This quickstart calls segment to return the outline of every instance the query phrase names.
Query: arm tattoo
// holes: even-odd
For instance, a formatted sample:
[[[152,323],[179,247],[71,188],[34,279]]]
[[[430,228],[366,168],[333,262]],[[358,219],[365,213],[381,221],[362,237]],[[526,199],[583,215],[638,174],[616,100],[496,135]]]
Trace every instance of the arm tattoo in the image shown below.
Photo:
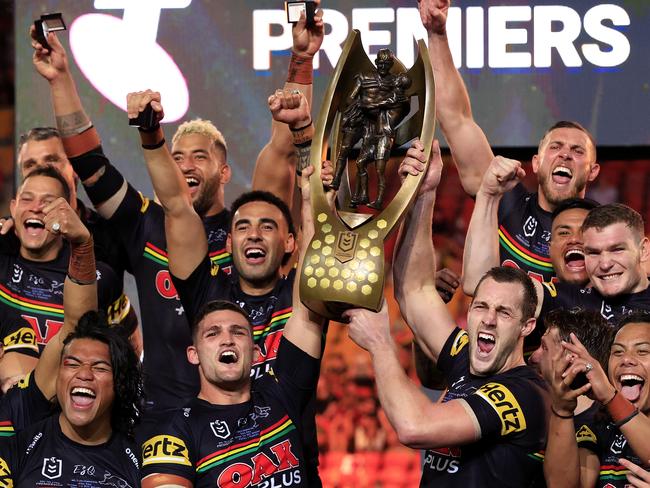
[[[86,114],[82,111],[78,111],[73,113],[56,117],[56,123],[57,127],[60,132],[61,137],[70,137],[81,133],[91,127],[92,123]]]
[[[310,157],[311,141],[309,141],[302,145],[295,145],[297,159],[296,172],[300,176],[302,172],[310,163]]]

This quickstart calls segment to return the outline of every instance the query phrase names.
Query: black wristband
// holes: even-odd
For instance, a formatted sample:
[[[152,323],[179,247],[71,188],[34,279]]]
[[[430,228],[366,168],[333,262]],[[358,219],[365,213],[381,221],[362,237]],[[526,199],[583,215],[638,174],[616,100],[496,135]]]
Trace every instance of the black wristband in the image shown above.
[[[163,146],[165,143],[166,142],[164,138],[157,143],[155,144],[142,144],[142,148],[146,149],[147,150],[154,150],[159,148]]]
[[[291,131],[296,132],[301,131],[311,126],[313,122],[314,121],[310,121],[309,123],[299,128],[290,128]]]

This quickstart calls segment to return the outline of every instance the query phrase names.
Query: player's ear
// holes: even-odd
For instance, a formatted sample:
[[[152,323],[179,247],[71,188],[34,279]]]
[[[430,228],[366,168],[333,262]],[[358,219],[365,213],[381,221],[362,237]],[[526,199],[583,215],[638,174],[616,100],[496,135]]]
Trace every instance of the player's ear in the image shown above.
[[[232,254],[232,238],[231,233],[228,233],[226,243],[226,251],[230,254]]]
[[[188,345],[186,352],[188,361],[192,364],[194,365],[198,365],[200,363],[198,355],[198,353],[195,346],[194,345],[190,345],[189,347]]]
[[[258,345],[254,345],[253,348],[253,362],[256,363],[258,362],[261,356],[261,350],[259,346]]]
[[[534,318],[530,318],[523,324],[522,329],[521,336],[526,337],[532,333],[536,326],[536,319]]]

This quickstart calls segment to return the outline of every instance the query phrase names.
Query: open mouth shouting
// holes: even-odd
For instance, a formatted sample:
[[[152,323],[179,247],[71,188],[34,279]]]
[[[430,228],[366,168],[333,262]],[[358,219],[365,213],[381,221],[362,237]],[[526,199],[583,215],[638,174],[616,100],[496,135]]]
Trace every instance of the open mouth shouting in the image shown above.
[[[187,184],[190,190],[190,194],[193,195],[198,191],[201,182],[199,178],[195,175],[191,174],[184,174],[184,177]]]
[[[77,409],[85,409],[90,407],[94,402],[96,398],[96,394],[94,390],[86,387],[73,387],[70,393],[71,398],[73,407]]]
[[[245,249],[244,254],[247,263],[252,265],[264,263],[266,256],[266,252],[263,248],[259,247],[249,247]]]
[[[618,376],[619,389],[622,395],[629,401],[633,403],[637,402],[641,396],[642,390],[645,384],[645,380],[639,375],[626,373]]]
[[[479,332],[477,339],[478,352],[480,356],[486,356],[492,351],[495,346],[496,341],[495,336],[491,334],[486,332]]]
[[[23,225],[25,229],[27,234],[31,236],[37,236],[41,235],[45,228],[43,220],[36,218],[29,218],[24,221]]]
[[[573,248],[566,251],[564,256],[564,260],[567,268],[572,271],[583,271],[585,268],[585,257],[584,253],[581,249],[577,248]]]
[[[555,168],[552,173],[552,179],[554,183],[562,185],[567,184],[571,181],[573,174],[571,169],[565,166],[561,165]]]
[[[219,358],[219,362],[226,364],[233,364],[237,362],[239,358],[236,352],[232,350],[225,350],[220,353]]]

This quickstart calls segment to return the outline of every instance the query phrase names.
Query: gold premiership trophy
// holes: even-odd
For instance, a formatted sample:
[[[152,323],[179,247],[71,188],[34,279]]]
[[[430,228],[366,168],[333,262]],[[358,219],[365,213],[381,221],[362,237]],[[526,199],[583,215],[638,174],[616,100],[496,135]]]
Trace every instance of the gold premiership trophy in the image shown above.
[[[398,147],[417,137],[423,142],[427,159],[430,153],[435,127],[435,102],[433,73],[424,41],[418,40],[418,56],[412,68],[408,70],[386,49],[379,50],[374,67],[363,49],[359,32],[355,30],[348,37],[328,88],[317,121],[311,148],[311,165],[316,169],[310,178],[311,200],[315,229],[315,234],[305,255],[300,278],[300,298],[307,307],[327,318],[339,321],[344,310],[360,307],[377,311],[381,308],[384,284],[384,242],[413,202],[426,171],[417,176],[407,176],[395,197],[384,207],[385,171],[392,147]],[[328,147],[336,167],[332,188],[338,190],[339,210],[333,210],[328,203],[321,179],[321,164],[327,157]],[[361,146],[356,162],[357,172],[353,193],[348,182],[346,169],[348,153],[360,140]],[[367,167],[373,163],[377,174],[376,199],[370,203]],[[378,211],[377,215],[355,212],[362,205]]]

